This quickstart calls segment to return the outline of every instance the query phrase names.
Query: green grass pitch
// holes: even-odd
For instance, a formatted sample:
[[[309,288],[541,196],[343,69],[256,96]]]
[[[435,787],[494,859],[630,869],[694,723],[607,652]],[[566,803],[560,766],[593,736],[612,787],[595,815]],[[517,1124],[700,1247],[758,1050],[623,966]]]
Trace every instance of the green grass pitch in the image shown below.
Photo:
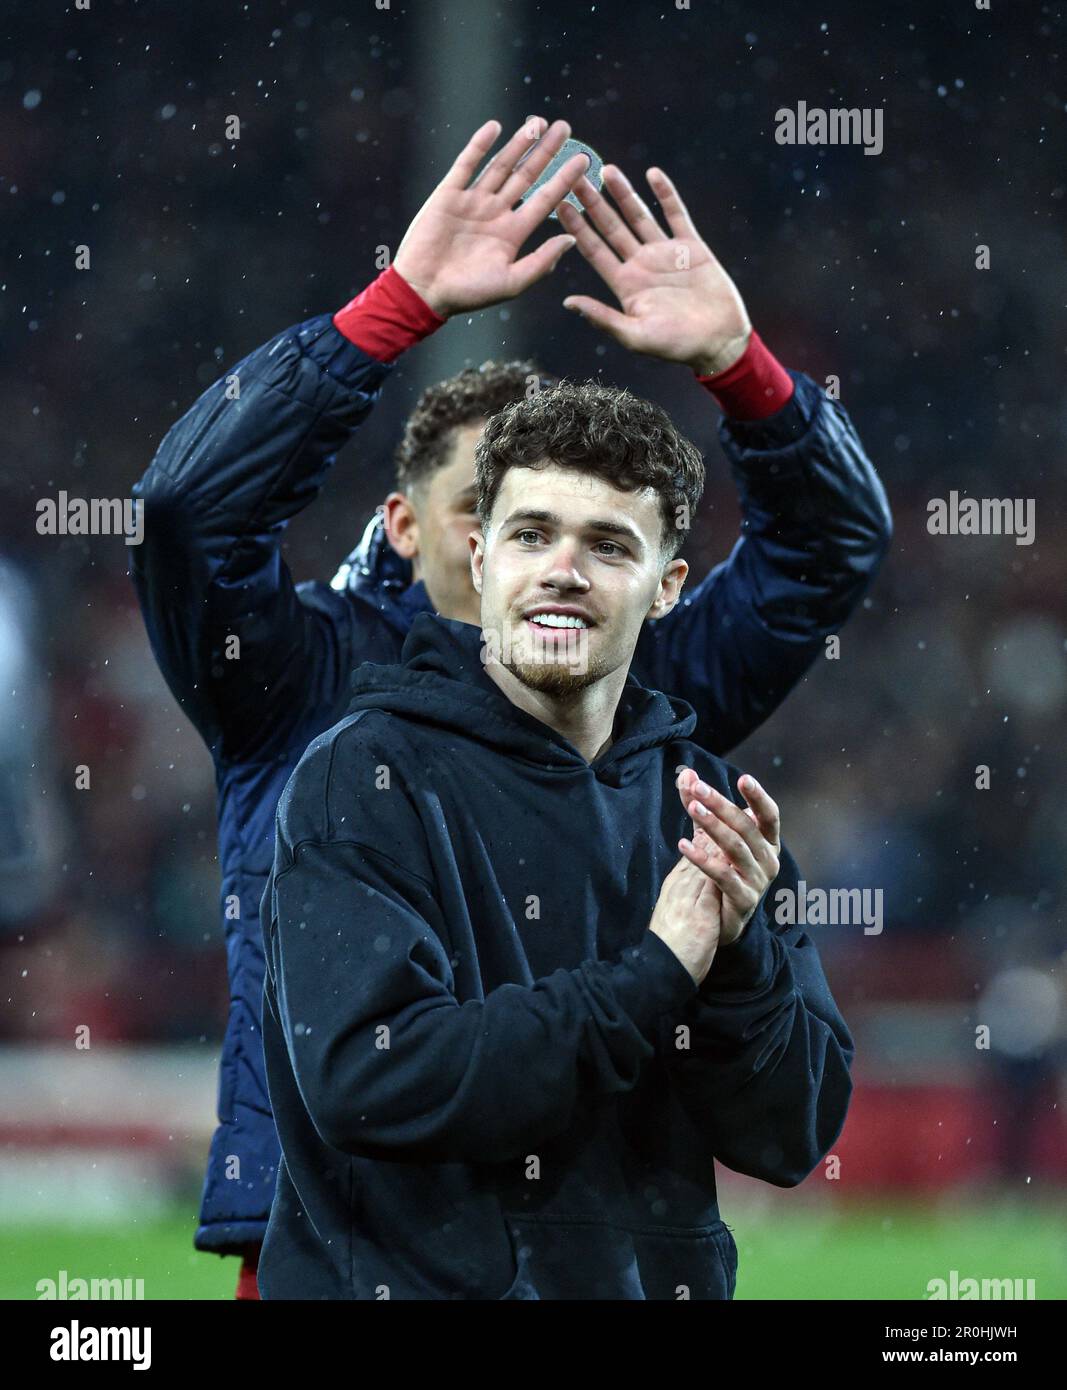
[[[1064,1204],[1047,1198],[1032,1202],[943,1207],[898,1203],[790,1211],[778,1200],[771,1211],[748,1211],[726,1198],[721,1205],[739,1248],[738,1299],[923,1299],[928,1281],[958,1271],[960,1277],[1035,1278],[1038,1300],[1067,1298],[1067,1226]],[[69,1278],[143,1278],[145,1299],[233,1299],[239,1262],[196,1252],[190,1246],[195,1212],[178,1209],[164,1220],[120,1230],[34,1226],[0,1228],[0,1299],[36,1299],[36,1281],[66,1270]]]

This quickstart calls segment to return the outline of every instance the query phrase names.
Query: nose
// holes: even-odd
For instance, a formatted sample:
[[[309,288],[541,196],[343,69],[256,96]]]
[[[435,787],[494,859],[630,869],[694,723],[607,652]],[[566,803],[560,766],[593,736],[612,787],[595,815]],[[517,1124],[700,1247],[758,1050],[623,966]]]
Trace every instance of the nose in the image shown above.
[[[560,589],[585,592],[590,586],[589,581],[579,567],[579,545],[573,540],[561,539],[551,550],[546,557],[546,565],[541,578],[542,583]]]

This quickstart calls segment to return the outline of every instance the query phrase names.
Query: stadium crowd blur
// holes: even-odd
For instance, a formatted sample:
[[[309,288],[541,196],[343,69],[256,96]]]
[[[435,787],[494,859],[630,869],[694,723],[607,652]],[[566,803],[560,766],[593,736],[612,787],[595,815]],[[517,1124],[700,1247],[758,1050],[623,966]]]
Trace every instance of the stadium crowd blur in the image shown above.
[[[675,176],[698,227],[737,281],[761,335],[785,363],[839,389],[890,496],[896,531],[887,565],[843,634],[839,658],[819,660],[793,698],[730,760],[765,780],[808,884],[884,890],[884,931],[813,926],[845,1017],[873,1001],[940,1001],[956,1008],[958,1048],[972,1055],[979,999],[999,998],[1018,1028],[1014,1060],[1041,1069],[1061,1056],[1066,814],[1062,774],[1067,686],[1067,524],[1061,503],[1065,441],[1063,304],[1067,301],[1063,92],[1045,55],[1064,39],[1063,13],[926,15],[909,5],[867,11],[831,0],[815,11],[726,3],[711,17],[650,5],[614,25],[609,6],[559,22],[549,8],[507,6],[501,19],[515,35],[510,87],[484,103],[511,130],[530,110],[558,117],[638,182],[654,162]],[[0,912],[4,1040],[65,1039],[81,1023],[98,1039],[220,1042],[227,1007],[210,756],[158,676],[135,602],[122,537],[39,536],[34,525],[41,496],[126,497],[170,423],[227,367],[286,325],[339,306],[376,274],[375,247],[395,245],[426,193],[406,176],[415,145],[429,142],[441,174],[469,134],[419,100],[408,31],[386,11],[342,19],[340,7],[222,7],[196,0],[173,10],[129,5],[91,16],[8,17],[15,38],[0,66],[5,271],[0,411],[6,434],[0,495],[0,814],[5,847]],[[695,580],[731,550],[739,525],[736,494],[716,442],[717,409],[684,369],[631,356],[559,307],[566,292],[607,293],[574,251],[552,278],[495,315],[502,357],[532,354],[556,374],[615,382],[660,402],[706,454],[709,484],[689,558]],[[290,526],[284,552],[296,578],[330,578],[391,483],[391,451],[425,378],[417,348],[399,363],[372,417],[337,462],[325,495]],[[883,106],[885,149],[783,147],[774,141],[775,110],[809,106]],[[1036,538],[929,535],[926,504],[951,493],[1035,499]],[[222,139],[228,112],[242,115],[241,140]],[[91,246],[91,270],[73,268],[77,245]],[[77,766],[91,767],[91,787],[75,789]]]

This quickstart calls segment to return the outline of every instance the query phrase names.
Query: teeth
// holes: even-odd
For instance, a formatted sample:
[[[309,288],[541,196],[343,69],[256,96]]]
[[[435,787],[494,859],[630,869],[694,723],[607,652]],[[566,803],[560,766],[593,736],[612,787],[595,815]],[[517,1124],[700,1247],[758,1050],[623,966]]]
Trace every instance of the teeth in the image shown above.
[[[557,628],[588,628],[589,624],[583,619],[577,616],[546,613],[534,615],[531,620],[540,625]]]

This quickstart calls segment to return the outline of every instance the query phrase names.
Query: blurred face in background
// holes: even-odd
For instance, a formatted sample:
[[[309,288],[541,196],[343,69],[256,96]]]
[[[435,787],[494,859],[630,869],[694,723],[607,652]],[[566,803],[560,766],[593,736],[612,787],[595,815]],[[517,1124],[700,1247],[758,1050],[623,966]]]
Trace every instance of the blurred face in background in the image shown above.
[[[385,500],[385,531],[395,552],[412,562],[415,582],[421,580],[436,611],[443,617],[472,624],[479,623],[480,602],[471,579],[469,535],[481,528],[475,508],[476,496],[474,450],[487,422],[483,418],[467,425],[455,427],[445,461],[429,476],[406,493],[392,492]]]

